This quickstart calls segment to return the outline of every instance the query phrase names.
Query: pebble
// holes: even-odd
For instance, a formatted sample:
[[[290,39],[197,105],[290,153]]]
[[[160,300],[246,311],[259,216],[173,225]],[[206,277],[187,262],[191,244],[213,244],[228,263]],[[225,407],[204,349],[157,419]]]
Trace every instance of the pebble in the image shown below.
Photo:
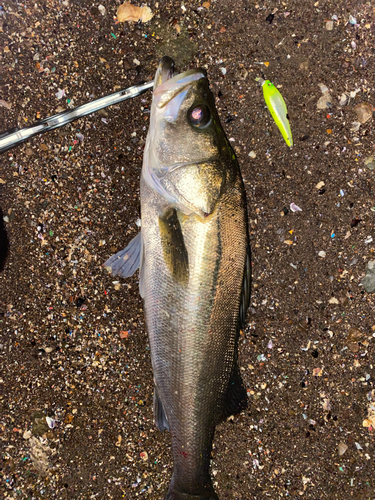
[[[344,93],[340,96],[339,105],[342,106],[343,106],[347,104],[348,100],[348,96]]]
[[[370,170],[374,170],[375,168],[375,161],[374,156],[370,156],[366,158],[365,157],[364,162],[365,166]]]
[[[357,116],[358,121],[362,124],[366,123],[368,121],[372,118],[373,110],[373,106],[369,103],[363,102],[355,106],[354,110]]]
[[[368,262],[366,270],[366,274],[365,276],[362,280],[362,284],[367,293],[371,293],[375,292],[375,260]]]
[[[362,340],[365,336],[365,335],[363,332],[356,328],[351,328],[348,333],[347,340],[351,342],[358,342]]]
[[[333,22],[334,21],[330,20],[326,22],[326,30],[331,31],[333,28]]]
[[[154,15],[151,10],[150,7],[146,6],[140,7],[133,5],[129,3],[124,3],[118,7],[117,14],[117,18],[119,22],[124,22],[128,21],[139,22],[145,23],[151,20]]]
[[[32,434],[30,430],[26,431],[23,434],[23,438],[27,440],[27,439],[31,438]]]
[[[319,98],[319,99],[317,103],[317,109],[323,110],[328,108],[331,107],[331,103],[332,99],[330,94],[328,93],[323,95]]]
[[[325,84],[321,83],[322,84],[319,84],[320,89],[323,95],[320,97],[317,103],[317,108],[321,110],[331,107],[331,105],[332,99],[328,88]]]
[[[338,445],[338,455],[340,456],[344,455],[348,448],[348,447],[345,443],[341,442]]]
[[[326,257],[326,252],[324,251],[319,251],[318,256],[324,258]]]
[[[101,3],[98,7],[98,9],[102,16],[105,16],[106,12],[106,9],[105,8]]]
[[[358,344],[356,343],[349,343],[348,346],[348,348],[351,352],[356,353],[360,350],[358,349],[360,349]]]
[[[290,206],[291,211],[294,212],[301,211],[303,210],[294,203],[291,203]]]

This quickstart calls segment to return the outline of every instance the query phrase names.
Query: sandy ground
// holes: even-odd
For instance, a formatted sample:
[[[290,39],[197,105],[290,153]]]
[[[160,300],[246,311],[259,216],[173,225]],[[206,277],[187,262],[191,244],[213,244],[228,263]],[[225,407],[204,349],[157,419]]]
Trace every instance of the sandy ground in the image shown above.
[[[3,1],[0,11],[0,130],[27,125],[58,111],[152,78],[161,55],[174,56],[180,70],[199,65],[206,67],[221,119],[241,166],[247,190],[253,266],[253,290],[247,325],[240,342],[240,365],[249,395],[249,409],[218,427],[211,466],[220,499],[275,499],[298,496],[307,499],[375,499],[374,460],[375,393],[374,388],[375,294],[365,290],[361,283],[375,250],[374,137],[375,10],[370,1],[275,1],[148,2],[155,16],[145,24],[115,22],[117,4],[110,2],[39,0]],[[0,403],[1,499],[164,498],[172,470],[169,435],[154,428],[152,410],[153,386],[149,350],[137,278],[117,280],[108,275],[101,264],[136,234],[139,211],[139,179],[151,101],[151,92],[34,139],[2,155],[0,169],[2,218],[0,296]],[[263,75],[278,86],[287,103],[295,145],[289,150],[270,116],[255,78]],[[329,93],[327,109],[317,109],[322,83]],[[302,210],[293,213],[289,204],[294,203]],[[359,113],[367,110],[369,121]]]

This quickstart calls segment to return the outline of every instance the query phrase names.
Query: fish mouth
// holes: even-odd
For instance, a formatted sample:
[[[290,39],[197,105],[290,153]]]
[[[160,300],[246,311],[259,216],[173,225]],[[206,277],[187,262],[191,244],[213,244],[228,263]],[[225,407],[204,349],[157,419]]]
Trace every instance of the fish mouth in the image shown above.
[[[188,70],[182,73],[175,72],[175,63],[170,57],[164,56],[160,62],[155,75],[154,84],[154,96],[157,100],[157,107],[161,108],[165,106],[175,97],[188,86],[192,84],[193,82],[206,77],[205,71],[201,68],[193,69]]]
[[[167,56],[164,56],[160,61],[155,75],[154,82],[154,90],[165,82],[173,77],[175,73],[175,65],[174,60]]]

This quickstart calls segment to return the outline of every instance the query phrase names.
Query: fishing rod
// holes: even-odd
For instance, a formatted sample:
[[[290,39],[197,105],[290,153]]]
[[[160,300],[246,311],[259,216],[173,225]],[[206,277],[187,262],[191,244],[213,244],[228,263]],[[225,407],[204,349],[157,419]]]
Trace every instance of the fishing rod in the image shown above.
[[[137,96],[145,92],[154,86],[154,81],[149,82],[135,85],[112,94],[100,98],[88,103],[78,106],[71,110],[67,110],[39,121],[30,126],[21,129],[15,128],[0,134],[0,154],[14,147],[32,137],[55,129],[63,126],[86,115],[99,111],[99,110]]]

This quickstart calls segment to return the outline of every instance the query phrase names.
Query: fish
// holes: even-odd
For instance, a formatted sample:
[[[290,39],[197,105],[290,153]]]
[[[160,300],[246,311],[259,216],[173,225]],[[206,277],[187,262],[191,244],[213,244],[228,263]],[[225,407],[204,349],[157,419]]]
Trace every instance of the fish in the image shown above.
[[[262,87],[264,99],[269,110],[285,141],[289,147],[293,147],[293,141],[287,108],[284,100],[279,90],[269,80],[265,80],[261,78],[256,78],[256,79]]]
[[[205,70],[198,68],[190,69],[180,74],[176,73],[173,60],[166,56],[161,60],[155,75],[149,128],[145,146],[140,184],[141,214],[141,230],[125,249],[110,257],[104,265],[113,276],[130,277],[139,267],[139,288],[143,301],[154,379],[153,407],[155,424],[160,431],[170,431],[173,460],[173,472],[166,500],[218,500],[210,474],[210,463],[215,427],[232,415],[247,408],[247,391],[242,379],[238,362],[238,346],[240,331],[244,326],[250,298],[251,269],[246,194],[238,162],[221,125]]]

